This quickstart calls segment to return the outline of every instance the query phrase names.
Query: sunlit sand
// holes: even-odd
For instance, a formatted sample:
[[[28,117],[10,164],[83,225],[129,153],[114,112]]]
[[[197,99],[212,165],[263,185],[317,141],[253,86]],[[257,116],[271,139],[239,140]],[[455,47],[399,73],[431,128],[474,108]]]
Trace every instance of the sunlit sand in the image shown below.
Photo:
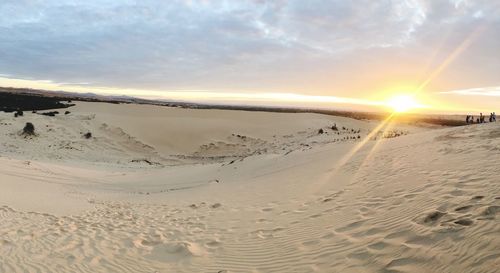
[[[499,174],[491,163],[497,150],[499,129],[493,124],[448,128],[402,125],[386,119],[385,123],[314,114],[304,114],[182,109],[142,105],[120,105],[78,102],[69,115],[45,116],[26,112],[15,119],[11,113],[1,113],[0,202],[2,272],[489,272],[498,266],[500,195]],[[19,133],[27,121],[34,123],[36,135],[28,136]]]

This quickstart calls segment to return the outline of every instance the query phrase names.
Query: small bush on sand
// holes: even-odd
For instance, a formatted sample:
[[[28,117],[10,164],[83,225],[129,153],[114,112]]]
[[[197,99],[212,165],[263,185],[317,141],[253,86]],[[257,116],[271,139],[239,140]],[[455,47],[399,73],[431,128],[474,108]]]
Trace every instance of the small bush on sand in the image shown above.
[[[84,134],[84,138],[86,139],[90,139],[92,137],[92,133],[88,132]]]
[[[23,116],[23,111],[18,110],[18,111],[15,112],[14,116],[16,117]]]
[[[58,114],[60,113],[57,111],[51,111],[49,112],[40,113],[43,115],[53,117]]]
[[[318,134],[323,134],[324,132],[324,130],[323,129],[319,129]]]
[[[23,129],[23,135],[35,135],[35,129],[34,125],[30,122],[28,122]]]

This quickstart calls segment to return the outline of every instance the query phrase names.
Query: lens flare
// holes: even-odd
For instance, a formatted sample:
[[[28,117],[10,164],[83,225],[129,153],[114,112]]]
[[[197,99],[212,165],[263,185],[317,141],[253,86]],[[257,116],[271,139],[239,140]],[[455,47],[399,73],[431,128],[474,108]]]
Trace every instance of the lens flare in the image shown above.
[[[400,113],[407,112],[411,110],[414,110],[418,108],[422,108],[423,106],[416,100],[414,96],[410,95],[398,95],[393,97],[386,102],[387,106],[393,109],[395,113]]]

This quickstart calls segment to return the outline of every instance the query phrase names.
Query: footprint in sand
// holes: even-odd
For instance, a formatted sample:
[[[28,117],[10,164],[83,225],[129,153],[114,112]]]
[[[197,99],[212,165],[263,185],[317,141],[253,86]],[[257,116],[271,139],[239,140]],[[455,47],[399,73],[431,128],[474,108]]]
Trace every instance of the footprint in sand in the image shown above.
[[[462,206],[455,209],[456,212],[466,212],[470,210],[473,206],[471,205],[464,205],[466,206]]]
[[[418,195],[414,193],[410,193],[408,194],[403,195],[403,198],[408,199],[412,199]]]
[[[220,207],[223,206],[219,203],[214,203],[216,204],[212,204],[211,207],[211,208],[215,209]]]
[[[383,242],[376,242],[378,243],[374,243],[367,246],[369,248],[375,250],[382,250],[388,246],[388,244]]]
[[[471,226],[475,223],[474,219],[479,220],[491,220],[495,218],[497,214],[500,214],[500,206],[496,205],[491,205],[487,206],[481,205],[478,201],[485,200],[485,196],[477,195],[470,199],[471,204],[465,204],[447,212],[445,208],[444,211],[438,210],[429,213],[420,221],[416,221],[421,224],[434,226],[439,224],[440,226],[447,227],[452,230],[456,230],[452,227],[466,227]]]
[[[460,225],[465,226],[469,226],[473,224],[473,221],[469,219],[465,218],[464,219],[460,219],[456,221],[454,221],[454,223]]]
[[[447,214],[446,212],[436,211],[430,213],[423,219],[423,223],[426,224],[434,224],[440,220],[443,216]]]
[[[318,240],[310,240],[302,242],[302,245],[307,247],[308,246],[312,246],[317,245],[321,242]]]
[[[366,220],[359,220],[361,221],[356,221],[349,224],[343,227],[339,228],[335,230],[336,232],[341,233],[353,230],[359,228],[357,227],[361,227],[365,221]]]
[[[500,206],[495,206],[495,205],[493,206],[489,206],[485,208],[481,214],[483,216],[489,217],[487,218],[489,219],[493,219],[496,215],[500,213]]]
[[[333,232],[328,232],[326,233],[319,238],[322,239],[329,239],[334,237],[335,235],[335,233]]]
[[[216,248],[220,246],[221,244],[221,242],[219,240],[215,239],[216,240],[212,240],[205,243],[205,247],[210,248]]]

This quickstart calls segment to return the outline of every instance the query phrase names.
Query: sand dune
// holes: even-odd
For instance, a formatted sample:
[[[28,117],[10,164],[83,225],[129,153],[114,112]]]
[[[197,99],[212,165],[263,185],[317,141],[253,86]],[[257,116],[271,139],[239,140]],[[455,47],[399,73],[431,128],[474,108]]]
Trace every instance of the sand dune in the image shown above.
[[[95,103],[78,103],[69,114],[50,117],[29,113],[17,118],[3,112],[0,117],[0,272],[496,272],[500,266],[500,175],[498,162],[500,125],[486,124],[439,129],[392,124],[370,139],[368,135],[379,123],[313,114],[293,114],[211,110],[194,110],[138,105],[115,105]],[[38,136],[25,138],[18,133],[28,121],[35,125]],[[388,132],[405,132],[398,137],[382,138]],[[91,139],[82,136],[87,132],[93,133]],[[338,131],[331,129],[336,123]]]

